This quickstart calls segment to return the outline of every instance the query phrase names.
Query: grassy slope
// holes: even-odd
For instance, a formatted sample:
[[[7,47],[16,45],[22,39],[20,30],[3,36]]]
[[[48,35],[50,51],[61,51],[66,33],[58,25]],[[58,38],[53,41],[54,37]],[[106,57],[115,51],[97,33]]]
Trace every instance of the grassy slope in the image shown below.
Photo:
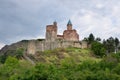
[[[52,71],[47,68],[50,66],[49,64],[54,64],[56,65],[52,65],[56,69],[58,70],[55,70],[59,72],[52,72],[55,74],[51,74],[54,76],[63,74],[62,75],[62,76],[67,78],[72,76],[76,78],[83,74],[85,72],[79,71],[81,70],[75,71],[74,68],[77,69],[76,66],[78,67],[79,66],[75,64],[77,63],[78,64],[83,62],[84,61],[88,60],[91,63],[95,61],[97,62],[101,61],[101,58],[96,58],[96,56],[92,54],[91,50],[87,49],[72,48],[68,48],[62,49],[64,48],[60,48],[52,50],[47,50],[43,52],[37,52],[33,57],[33,55],[29,57],[33,60],[37,62],[35,63],[44,62],[45,69],[44,67],[43,66],[41,70],[41,65],[40,67],[41,71],[43,68],[43,72],[42,73],[44,73],[44,69],[46,73],[47,70],[49,74],[50,71]],[[13,65],[11,66],[12,62],[11,64],[11,60],[8,64],[10,64],[11,65],[2,64],[1,63],[0,70],[0,80],[8,80],[10,75],[10,77],[16,78],[15,77],[17,76],[24,77],[28,76],[27,77],[31,76],[31,74],[35,75],[36,72],[33,70],[37,70],[36,65],[33,65],[28,61],[24,59],[20,59],[19,61],[20,62],[15,64],[19,64],[17,66]],[[69,68],[64,68],[67,66],[69,66]],[[38,70],[40,71],[39,68],[39,67],[38,66]],[[69,72],[71,73],[69,76]],[[6,75],[7,74],[9,74],[9,76]],[[38,72],[39,75],[40,73],[40,72]],[[11,68],[10,69],[10,70],[7,69]],[[85,70],[86,72],[86,67]],[[28,72],[27,74],[25,73]],[[13,80],[15,79],[10,79]],[[41,64],[37,65],[40,66],[39,65]],[[49,66],[47,66],[48,64]],[[67,80],[66,78],[65,80]],[[73,80],[75,80],[74,78]],[[83,69],[84,71],[84,68]],[[60,72],[62,73],[59,73]],[[77,75],[79,76],[76,76]]]
[[[71,59],[69,60],[74,60],[76,62],[81,62],[87,60],[96,61],[97,62],[101,60],[100,58],[96,58],[95,55],[92,54],[91,50],[87,49],[72,48],[68,48],[62,49],[64,48],[58,48],[58,49],[43,51],[45,52],[37,52],[35,56],[34,57],[37,62],[41,61],[40,62],[54,63],[59,64],[61,61],[69,59],[67,60]]]

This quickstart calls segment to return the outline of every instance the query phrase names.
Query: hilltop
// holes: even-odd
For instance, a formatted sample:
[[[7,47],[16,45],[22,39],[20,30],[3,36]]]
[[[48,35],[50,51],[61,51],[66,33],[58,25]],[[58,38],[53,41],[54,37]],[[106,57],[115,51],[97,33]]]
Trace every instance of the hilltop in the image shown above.
[[[13,50],[14,55],[8,54],[10,55],[7,55],[4,63],[0,63],[0,80],[120,80],[119,73],[119,66],[120,58],[119,60],[120,54],[120,53],[110,55],[103,58],[101,58],[93,54],[93,52],[89,49],[83,49],[71,47],[67,47],[69,48],[57,48],[53,50],[47,50],[38,52],[33,55],[32,54],[26,55],[23,52],[22,54],[22,49],[19,49],[14,52]],[[4,57],[2,55],[0,58],[4,59]]]

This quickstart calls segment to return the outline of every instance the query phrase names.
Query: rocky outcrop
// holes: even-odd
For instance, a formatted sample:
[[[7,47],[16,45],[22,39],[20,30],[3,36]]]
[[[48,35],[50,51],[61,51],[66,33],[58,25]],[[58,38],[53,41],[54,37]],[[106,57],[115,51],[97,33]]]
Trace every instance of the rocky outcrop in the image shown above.
[[[5,45],[0,51],[0,55],[6,54],[6,55],[10,53],[8,52],[13,53],[10,51],[14,51],[13,52],[18,49],[20,48],[24,48],[22,49],[26,50],[28,45],[29,40],[23,40],[21,41],[20,41],[16,43],[14,43],[10,45]]]

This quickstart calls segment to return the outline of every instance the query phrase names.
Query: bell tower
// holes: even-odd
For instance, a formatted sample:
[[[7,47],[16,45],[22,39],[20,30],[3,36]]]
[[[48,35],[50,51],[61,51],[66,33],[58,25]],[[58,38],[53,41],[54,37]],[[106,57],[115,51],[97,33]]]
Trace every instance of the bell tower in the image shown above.
[[[67,30],[72,30],[72,24],[70,20],[69,19],[67,26]]]

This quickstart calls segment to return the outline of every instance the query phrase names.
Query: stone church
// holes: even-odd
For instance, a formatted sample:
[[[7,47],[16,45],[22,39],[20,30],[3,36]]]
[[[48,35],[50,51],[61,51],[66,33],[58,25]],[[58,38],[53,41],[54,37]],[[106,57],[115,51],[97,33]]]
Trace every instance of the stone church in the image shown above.
[[[72,24],[70,20],[69,20],[67,24],[67,30],[64,30],[63,35],[57,35],[57,22],[54,22],[53,25],[47,25],[46,30],[46,41],[53,41],[57,40],[70,41],[79,41],[79,36],[76,30],[74,29],[72,29]]]

